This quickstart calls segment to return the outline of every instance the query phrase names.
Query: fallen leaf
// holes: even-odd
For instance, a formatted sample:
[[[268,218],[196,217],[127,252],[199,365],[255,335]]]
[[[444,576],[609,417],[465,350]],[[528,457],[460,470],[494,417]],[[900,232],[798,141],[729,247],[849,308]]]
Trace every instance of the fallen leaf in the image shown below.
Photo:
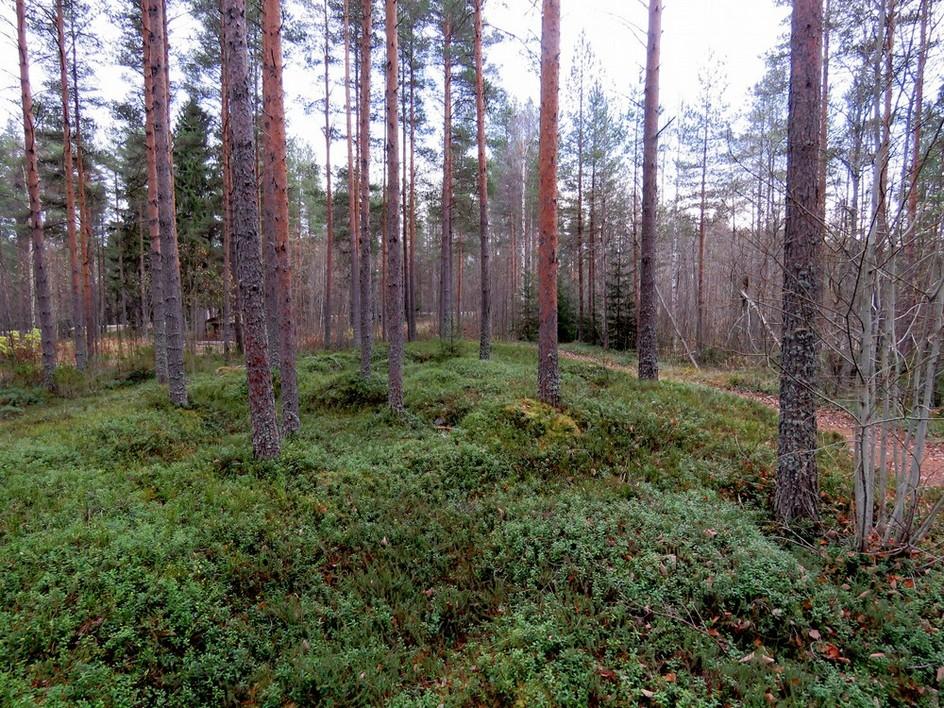
[[[821,639],[821,635],[819,631],[815,629],[810,629],[808,633],[809,636],[812,640],[817,641]]]

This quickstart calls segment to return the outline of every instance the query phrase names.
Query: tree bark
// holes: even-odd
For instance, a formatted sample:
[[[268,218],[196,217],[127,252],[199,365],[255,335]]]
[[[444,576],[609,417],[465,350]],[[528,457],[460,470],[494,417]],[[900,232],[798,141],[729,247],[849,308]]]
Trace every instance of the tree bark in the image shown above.
[[[325,107],[324,111],[326,160],[325,166],[326,184],[326,274],[324,296],[324,318],[323,327],[325,347],[330,347],[333,310],[333,269],[334,233],[332,179],[331,168],[331,137],[330,114],[330,41],[328,0],[324,0],[324,19],[325,23],[324,32],[324,63]]]
[[[482,51],[482,35],[483,31],[482,8],[483,0],[474,0],[475,26],[475,48],[477,139],[478,162],[479,216],[480,240],[480,289],[481,287],[479,357],[483,360],[490,359],[491,343],[491,302],[489,260],[489,231],[487,166],[486,149],[484,71]]]
[[[542,23],[540,128],[539,141],[539,305],[538,384],[538,396],[541,401],[553,406],[560,405],[560,376],[558,364],[557,319],[558,228],[557,199],[558,134],[560,35],[560,0],[543,0]]]
[[[72,59],[72,79],[75,120],[75,154],[80,222],[80,241],[82,280],[82,294],[87,354],[92,357],[96,351],[97,337],[97,322],[93,299],[94,293],[92,283],[92,257],[91,248],[92,232],[91,217],[87,203],[86,175],[84,163],[84,150],[83,146],[77,62],[77,44],[75,23],[77,18],[73,15],[71,19]]]
[[[444,125],[442,207],[442,225],[440,251],[439,335],[444,340],[453,334],[452,313],[452,205],[453,191],[451,138],[452,128],[452,58],[451,53],[452,29],[448,15],[443,22],[444,99]]]
[[[350,83],[350,27],[349,0],[344,0],[343,10],[344,16],[343,25],[345,105],[347,140],[348,192],[348,221],[350,241],[351,275],[351,288],[350,299],[352,328],[355,342],[359,344],[360,340],[360,272],[358,240],[359,239],[358,198],[356,186],[356,176],[354,154],[354,142],[351,112]]]
[[[400,213],[399,208],[400,192],[398,117],[398,61],[397,0],[385,0],[386,58],[386,91],[387,191],[386,227],[387,289],[385,303],[388,349],[388,403],[393,412],[403,412],[403,379],[402,368],[403,346],[403,308],[400,231]]]
[[[658,143],[659,83],[662,0],[650,0],[645,83],[643,139],[643,182],[640,263],[640,282],[639,315],[637,340],[638,360],[638,375],[641,380],[657,381],[659,377],[656,323],[657,310],[655,276],[655,254],[658,176],[657,171]]]
[[[241,308],[243,315],[243,346],[245,354],[254,455],[258,458],[274,458],[279,454],[280,444],[268,352],[263,278],[258,229],[257,184],[255,168],[255,140],[247,50],[245,0],[223,0],[223,28],[227,58],[227,94],[224,99],[228,105],[230,136],[232,151],[233,224]]]
[[[169,393],[171,402],[179,406],[187,406],[187,393],[184,366],[184,345],[181,289],[171,153],[169,90],[167,79],[165,38],[164,0],[147,0],[149,54],[152,91],[152,114],[155,149],[159,220],[161,236],[162,270],[165,302],[165,328]]]
[[[85,324],[82,306],[81,277],[78,254],[74,176],[69,99],[69,89],[65,41],[63,0],[56,0],[56,19],[63,130],[63,152],[67,242],[69,255],[70,273],[70,294],[76,367],[83,372],[87,367],[87,343],[85,337]]]
[[[156,151],[154,128],[153,97],[153,80],[150,55],[151,49],[149,19],[147,8],[147,0],[141,0],[142,15],[144,92],[145,106],[145,125],[148,179],[147,184],[147,219],[150,249],[149,256],[153,318],[156,378],[159,383],[166,384],[168,380],[166,342],[164,283],[159,216]]]
[[[370,94],[372,19],[372,0],[362,0],[360,48],[361,66],[359,125],[358,137],[359,141],[360,176],[359,180],[360,200],[359,225],[360,287],[360,332],[361,374],[365,377],[370,376],[370,361],[372,353],[372,307],[370,209],[370,181],[369,177],[370,157],[369,131],[370,125]]]
[[[792,15],[785,231],[780,393],[780,417],[778,443],[778,466],[774,504],[777,520],[787,524],[799,518],[817,519],[818,515],[818,475],[816,459],[816,404],[814,396],[817,355],[815,324],[819,294],[819,255],[822,232],[819,191],[821,71],[823,26],[822,0],[795,0]]]
[[[16,0],[17,32],[20,80],[27,182],[30,210],[30,227],[35,285],[41,336],[43,381],[46,389],[53,390],[55,385],[56,350],[55,331],[45,258],[44,234],[37,151],[30,80],[24,0]]]
[[[221,62],[220,66],[221,92],[221,143],[223,192],[222,197],[223,219],[223,228],[222,317],[222,328],[224,355],[224,360],[229,363],[233,333],[230,322],[233,318],[232,305],[232,197],[231,148],[229,120],[229,111],[227,102],[228,80],[228,57],[226,51],[226,45],[221,21],[219,38]],[[220,0],[220,10],[222,18],[222,0]]]
[[[407,312],[408,337],[411,342],[416,339],[416,281],[415,250],[416,228],[416,180],[415,157],[415,79],[414,64],[413,39],[411,35],[410,68],[410,127],[409,210],[409,279],[407,285],[409,294],[410,306]]]
[[[263,110],[264,114],[263,203],[263,226],[268,232],[268,239],[274,239],[275,253],[275,290],[278,324],[279,365],[281,377],[282,427],[286,434],[294,433],[300,428],[296,363],[296,328],[293,309],[291,274],[288,246],[289,217],[287,184],[286,143],[282,70],[281,27],[281,0],[264,0],[262,8],[263,52]]]

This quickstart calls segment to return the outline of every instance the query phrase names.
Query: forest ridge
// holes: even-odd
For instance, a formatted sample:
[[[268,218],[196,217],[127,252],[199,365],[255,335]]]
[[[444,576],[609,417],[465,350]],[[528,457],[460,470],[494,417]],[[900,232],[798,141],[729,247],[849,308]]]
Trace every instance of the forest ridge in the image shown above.
[[[944,575],[939,567],[944,379],[944,210],[941,199],[944,114],[937,37],[943,10],[937,0],[793,0],[785,44],[772,48],[747,105],[736,113],[724,102],[721,62],[706,60],[694,95],[675,118],[660,113],[664,3],[649,0],[640,78],[614,90],[587,34],[581,34],[561,76],[561,1],[540,1],[539,105],[508,94],[488,71],[488,52],[519,39],[490,25],[487,0],[139,0],[106,8],[122,39],[113,50],[139,80],[133,93],[107,107],[111,146],[98,144],[93,63],[101,47],[84,0],[15,0],[21,119],[0,134],[0,438],[0,481],[7,488],[0,551],[10,579],[0,620],[0,697],[14,701],[107,699],[106,703],[487,703],[926,703],[944,681]],[[322,98],[306,108],[326,159],[286,135],[285,52],[301,52]],[[175,47],[169,27],[176,12],[202,29],[195,44]],[[56,568],[104,565],[112,575],[41,573],[47,560]],[[690,584],[676,581],[702,554],[708,560]],[[67,553],[91,529],[102,542]],[[184,615],[198,619],[205,640],[187,630]],[[41,66],[48,85],[31,83],[31,64]],[[374,672],[347,673],[336,657]],[[149,583],[129,590],[132,569]],[[40,625],[59,627],[44,645]],[[179,543],[167,539],[180,518]]]

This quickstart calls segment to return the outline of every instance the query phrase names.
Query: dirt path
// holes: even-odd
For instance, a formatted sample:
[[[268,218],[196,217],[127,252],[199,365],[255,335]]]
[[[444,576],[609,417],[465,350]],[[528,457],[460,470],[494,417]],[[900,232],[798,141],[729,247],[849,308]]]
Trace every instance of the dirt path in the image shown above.
[[[844,411],[828,407],[820,407],[817,413],[818,428],[822,431],[836,432],[845,440],[851,452],[854,452],[854,436],[855,424],[853,418]],[[923,486],[944,486],[944,442],[930,441],[925,443],[925,451],[922,463],[922,478]],[[704,382],[698,382],[744,399],[758,402],[775,411],[779,410],[779,402],[776,396],[753,391],[719,386]],[[588,355],[561,350],[561,357],[569,360],[595,364],[611,370],[620,371],[635,377],[637,372],[635,368]],[[684,379],[669,379],[686,383]]]

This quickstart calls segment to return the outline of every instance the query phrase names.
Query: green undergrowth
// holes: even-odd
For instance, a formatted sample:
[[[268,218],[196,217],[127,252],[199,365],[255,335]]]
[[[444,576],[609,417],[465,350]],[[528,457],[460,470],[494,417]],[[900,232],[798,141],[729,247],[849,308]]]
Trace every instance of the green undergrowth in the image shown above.
[[[363,382],[354,353],[324,353],[299,360],[302,428],[275,462],[254,462],[249,451],[244,373],[229,368],[198,374],[191,379],[192,407],[174,410],[154,382],[131,384],[74,399],[32,401],[0,427],[0,704],[7,705],[477,705],[764,705],[770,702],[833,705],[933,703],[944,655],[942,573],[905,560],[877,565],[848,552],[841,540],[785,539],[767,517],[774,465],[775,415],[760,404],[685,383],[646,384],[590,363],[562,360],[564,408],[552,409],[534,400],[535,351],[527,345],[496,345],[492,361],[477,361],[475,346],[410,345],[406,358],[406,415],[396,417],[385,410],[384,350],[374,356],[375,377]],[[839,528],[846,458],[823,458],[826,523]]]

